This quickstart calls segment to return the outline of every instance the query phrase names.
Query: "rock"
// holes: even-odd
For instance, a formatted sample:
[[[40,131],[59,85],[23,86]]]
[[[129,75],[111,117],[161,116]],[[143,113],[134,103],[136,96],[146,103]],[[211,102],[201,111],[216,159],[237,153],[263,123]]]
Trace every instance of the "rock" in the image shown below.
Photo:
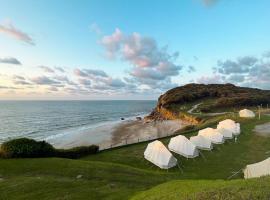
[[[125,120],[125,118],[121,118],[121,120]]]
[[[140,117],[136,117],[136,120],[142,120],[142,118]]]
[[[76,175],[78,176],[75,178],[80,179],[82,178],[82,175]]]

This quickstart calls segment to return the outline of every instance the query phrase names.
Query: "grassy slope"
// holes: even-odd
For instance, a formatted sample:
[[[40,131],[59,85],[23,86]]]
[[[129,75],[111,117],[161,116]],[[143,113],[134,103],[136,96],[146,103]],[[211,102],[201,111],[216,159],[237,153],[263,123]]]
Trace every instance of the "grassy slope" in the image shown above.
[[[187,160],[175,155],[184,167],[184,172],[182,175],[177,168],[168,171],[160,170],[142,158],[147,143],[142,143],[112,150],[105,151],[98,154],[86,157],[82,160],[74,160],[54,158],[40,159],[22,159],[0,160],[0,177],[4,178],[0,182],[0,199],[87,199],[126,199],[140,192],[171,180],[182,179],[191,179],[187,183],[191,183],[193,179],[226,179],[233,171],[237,171],[247,164],[259,161],[269,156],[265,152],[269,150],[270,143],[270,139],[262,138],[251,133],[252,129],[256,123],[263,123],[270,120],[270,117],[265,117],[260,121],[245,120],[241,122],[243,132],[239,138],[239,143],[228,142],[223,145],[218,145],[216,149],[212,152],[203,152],[207,160],[201,158],[197,158],[193,160]],[[84,175],[81,179],[75,179],[78,174]],[[168,144],[168,139],[163,139],[164,144]],[[196,132],[186,134],[195,136]],[[210,185],[215,183],[208,182]],[[236,179],[241,177],[240,174]]]
[[[0,181],[0,199],[26,199],[24,198],[33,199],[84,199],[88,198],[95,199],[124,199],[132,193],[136,191],[145,189],[168,180],[167,174],[162,174],[135,168],[119,164],[115,164],[107,162],[100,162],[51,158],[46,159],[23,159],[1,160],[0,163],[0,172],[4,179],[3,181]],[[75,179],[78,174],[83,175],[82,179]]]
[[[234,180],[230,181],[218,180],[213,181],[209,180],[185,181],[181,180],[173,181],[168,182],[155,187],[145,192],[139,194],[132,198],[132,200],[139,200],[143,199],[154,200],[181,200],[186,199],[203,200],[207,199],[216,200],[232,199],[239,200],[250,200],[254,199],[261,200],[269,200],[270,196],[270,178],[268,177],[266,178],[254,179],[246,181],[244,180]]]

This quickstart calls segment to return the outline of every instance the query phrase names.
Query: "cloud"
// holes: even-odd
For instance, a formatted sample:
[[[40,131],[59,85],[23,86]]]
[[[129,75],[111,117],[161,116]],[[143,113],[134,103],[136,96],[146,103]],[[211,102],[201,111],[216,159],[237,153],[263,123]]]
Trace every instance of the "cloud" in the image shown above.
[[[44,72],[50,73],[54,73],[55,72],[52,68],[45,66],[39,66],[39,68],[43,69]]]
[[[63,84],[69,85],[73,86],[77,84],[76,83],[72,81],[66,76],[61,75],[57,75],[53,77],[53,79],[58,81],[62,83]]]
[[[159,47],[155,39],[148,37],[143,36],[138,33],[134,33],[127,35],[122,33],[120,29],[116,29],[115,32],[102,38],[101,43],[104,47],[106,51],[106,55],[110,58],[119,58],[129,63],[133,66],[129,73],[130,76],[137,80],[138,83],[145,84],[150,81],[152,84],[148,86],[154,87],[154,85],[158,86],[160,84],[157,82],[166,80],[166,82],[171,81],[170,79],[171,77],[179,75],[179,72],[182,68],[182,66],[175,64],[175,60],[178,56],[180,52],[176,52],[171,54],[167,52],[167,46],[163,47]],[[157,84],[153,84],[154,80]]]
[[[108,77],[108,75],[102,70],[89,69],[85,69],[85,72],[89,75],[91,75],[103,77]]]
[[[74,75],[78,78],[78,84],[83,87],[88,89],[88,91],[97,92],[112,92],[116,92],[121,89],[127,89],[131,87],[131,84],[129,84],[118,78],[115,78],[111,77],[105,72],[101,70],[91,69],[81,69],[77,68],[73,70]]]
[[[32,38],[27,34],[18,29],[19,28],[14,27],[12,23],[6,23],[8,24],[3,24],[1,25],[0,23],[0,33],[4,34],[17,40],[22,41],[26,43],[31,45],[35,45],[35,44]]]
[[[193,56],[194,61],[198,61],[200,59],[196,56]]]
[[[51,85],[60,84],[60,82],[52,79],[48,77],[44,76],[39,76],[37,77],[31,78],[30,80],[34,83],[40,85]]]
[[[52,92],[56,92],[60,90],[56,87],[54,86],[50,86],[46,89]]]
[[[54,69],[60,72],[64,73],[66,71],[61,67],[54,67]]]
[[[265,89],[270,89],[270,60],[268,59],[262,59],[268,56],[267,54],[263,53],[261,57],[248,56],[240,57],[235,60],[227,59],[229,60],[223,61],[225,62],[219,61],[217,62],[217,66],[214,71],[216,73],[220,76],[223,76],[224,81],[236,84],[241,86],[256,87],[262,88]]]
[[[121,80],[119,79],[108,78],[110,79],[106,79],[105,84],[106,82],[108,86],[115,88],[120,88],[125,87],[126,84]]]
[[[197,83],[210,84],[219,84],[217,83],[221,84],[224,83],[224,77],[214,74],[216,75],[209,76],[205,76],[199,77],[196,81]]]
[[[17,85],[31,85],[31,83],[30,82],[26,80],[27,79],[21,76],[15,75],[12,77],[12,79],[14,84]]]
[[[101,41],[101,44],[106,48],[107,52],[106,52],[108,57],[110,58],[114,58],[116,53],[118,52],[121,46],[122,41],[124,38],[122,32],[118,29],[117,28],[113,34],[108,36],[104,36]]]
[[[88,77],[88,74],[77,68],[73,70],[73,72],[76,76],[83,77]]]
[[[258,58],[251,56],[243,56],[245,57],[240,57],[235,61],[228,59],[224,61],[219,60],[217,63],[217,68],[216,68],[219,73],[224,74],[239,73],[247,73],[253,65],[257,63],[259,61]]]
[[[11,64],[17,65],[21,65],[21,62],[15,58],[11,57],[7,57],[5,58],[0,58],[0,63]]]
[[[88,87],[91,85],[91,81],[87,79],[79,79],[78,82],[83,85],[85,86],[89,86]]]
[[[270,58],[270,51],[267,51],[263,53],[262,56],[266,58]]]
[[[1,86],[0,84],[0,89],[10,89],[15,90],[20,88],[7,86]]]
[[[188,72],[191,73],[196,71],[196,68],[195,67],[190,65],[189,67],[188,65]]]
[[[245,81],[245,76],[244,75],[234,74],[232,75],[227,78],[228,82],[236,83],[240,83]]]

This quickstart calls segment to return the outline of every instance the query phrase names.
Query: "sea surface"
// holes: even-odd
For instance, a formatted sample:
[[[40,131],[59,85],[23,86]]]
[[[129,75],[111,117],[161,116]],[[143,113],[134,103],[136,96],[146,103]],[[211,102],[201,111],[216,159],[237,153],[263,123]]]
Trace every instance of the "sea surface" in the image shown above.
[[[93,143],[102,141],[101,133],[106,135],[107,130],[106,127],[108,128],[108,134],[113,124],[121,123],[121,118],[130,119],[135,119],[136,116],[143,116],[151,112],[154,107],[155,107],[156,101],[0,101],[0,143],[15,138],[26,137],[41,140],[53,141],[56,138],[62,137],[66,135],[73,135],[78,133],[87,132],[93,133]],[[98,132],[102,129],[102,133]]]

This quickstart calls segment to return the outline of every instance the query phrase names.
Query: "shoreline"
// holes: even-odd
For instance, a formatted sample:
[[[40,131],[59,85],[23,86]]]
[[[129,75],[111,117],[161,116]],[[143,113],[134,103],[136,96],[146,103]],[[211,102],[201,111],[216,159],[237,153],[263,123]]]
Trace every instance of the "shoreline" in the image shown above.
[[[112,133],[112,141],[113,145],[116,145],[123,142],[123,141],[127,141],[129,143],[133,141],[134,141],[134,143],[139,140],[140,141],[150,139],[163,137],[171,135],[188,124],[189,123],[186,123],[181,120],[172,120],[154,121],[146,123],[142,120],[138,121],[133,121],[118,125]]]
[[[118,121],[98,126],[92,129],[80,132],[74,133],[66,134],[62,136],[47,140],[46,141],[52,144],[56,148],[66,149],[81,146],[86,146],[94,144],[99,145],[101,150],[110,148],[114,146],[120,146],[128,144],[136,143],[140,141],[145,141],[167,136],[172,134],[176,131],[190,124],[181,120],[169,120],[146,122],[142,119],[143,120],[137,120],[135,116],[122,121]]]

